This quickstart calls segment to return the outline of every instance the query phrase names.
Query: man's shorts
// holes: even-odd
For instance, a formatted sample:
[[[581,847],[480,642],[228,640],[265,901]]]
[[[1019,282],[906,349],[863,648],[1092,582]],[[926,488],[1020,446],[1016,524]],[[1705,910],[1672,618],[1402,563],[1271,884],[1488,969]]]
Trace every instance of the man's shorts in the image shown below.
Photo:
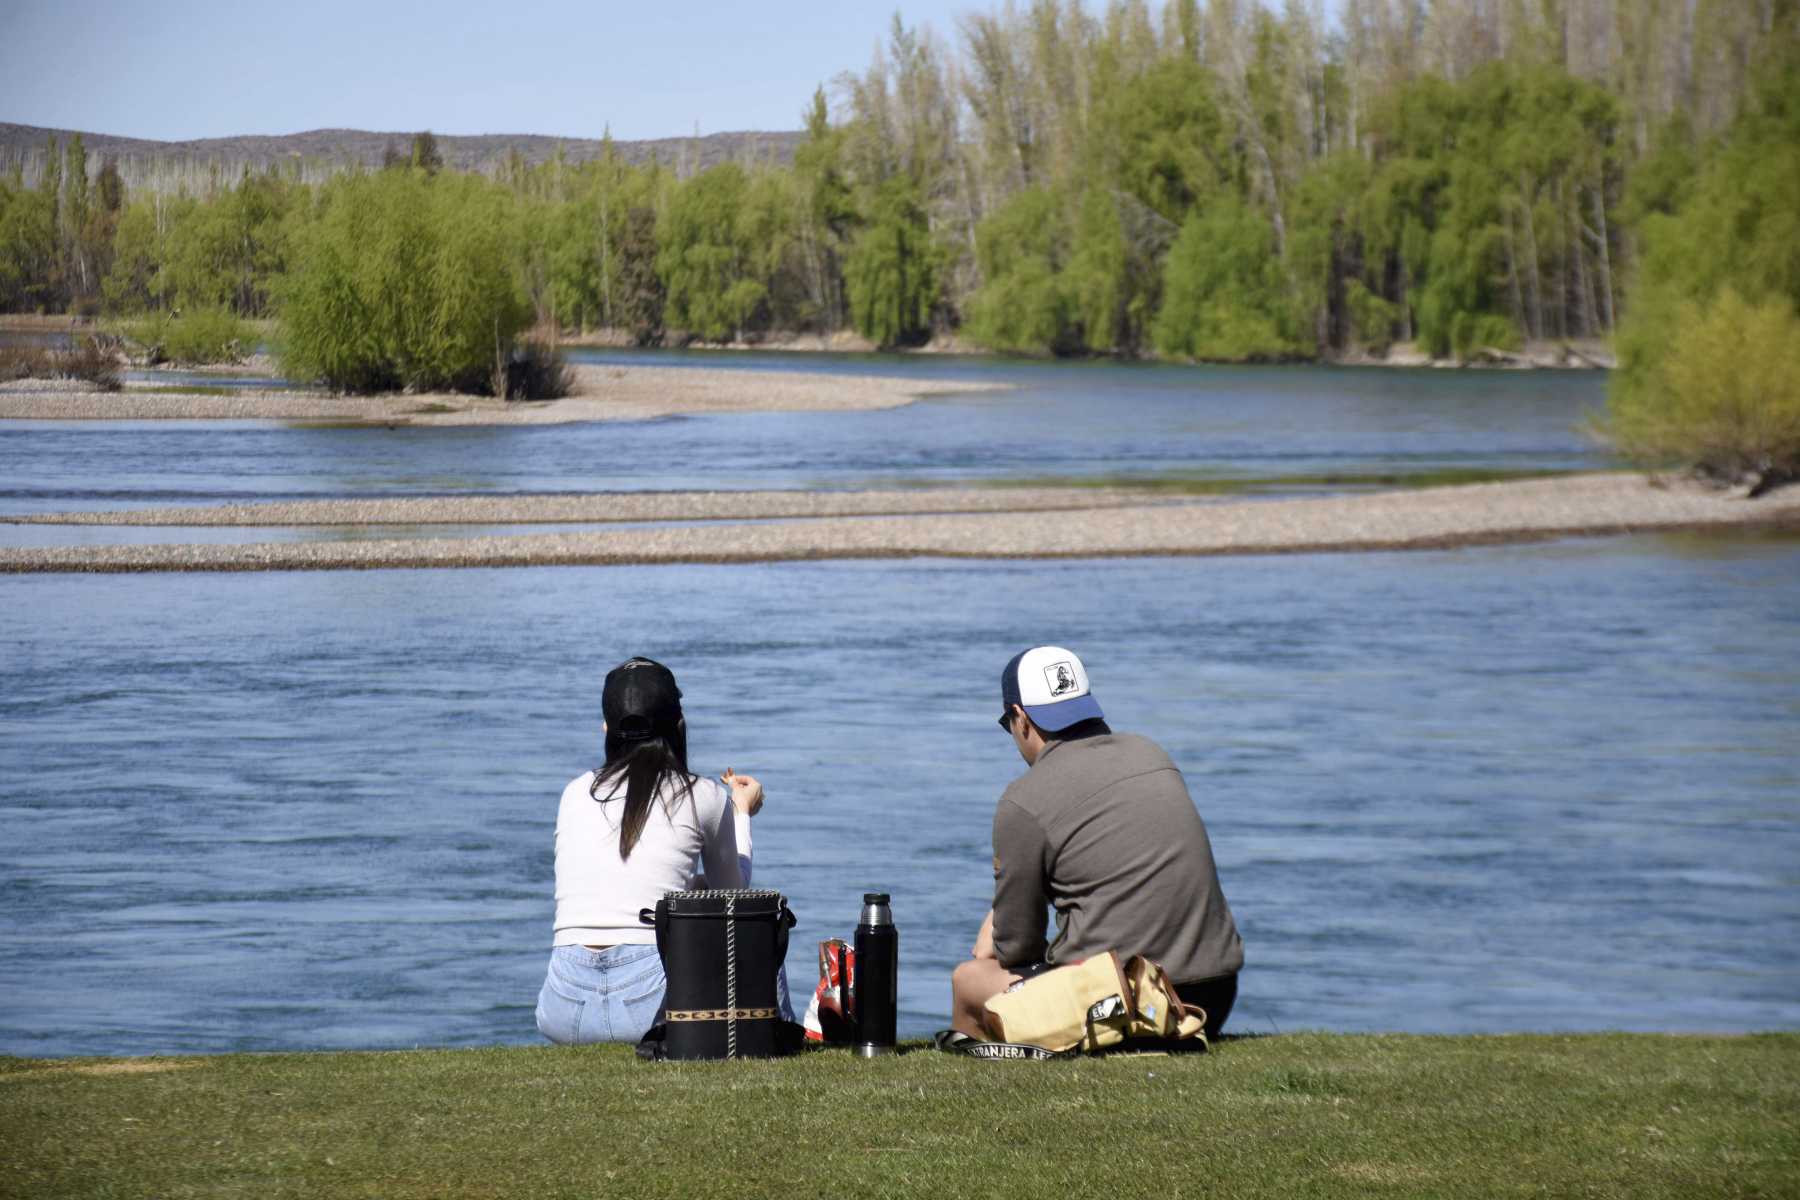
[[[1053,969],[1055,965],[1040,961],[1016,967],[1007,967],[1006,970],[1020,977],[1005,989],[1009,993],[1016,990],[1028,980]]]

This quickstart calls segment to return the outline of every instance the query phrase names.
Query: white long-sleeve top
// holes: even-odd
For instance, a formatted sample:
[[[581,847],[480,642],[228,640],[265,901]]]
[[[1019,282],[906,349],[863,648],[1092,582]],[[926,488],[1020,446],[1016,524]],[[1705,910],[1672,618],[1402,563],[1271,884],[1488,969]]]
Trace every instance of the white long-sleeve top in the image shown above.
[[[731,803],[728,789],[718,779],[697,778],[691,797],[668,803],[667,788],[659,792],[629,859],[619,855],[619,825],[626,802],[623,779],[609,798],[598,802],[589,795],[596,773],[588,772],[570,782],[561,795],[555,835],[555,945],[654,944],[654,929],[639,920],[640,909],[653,908],[666,892],[687,889],[702,870],[709,888],[748,887],[751,874],[750,820]]]

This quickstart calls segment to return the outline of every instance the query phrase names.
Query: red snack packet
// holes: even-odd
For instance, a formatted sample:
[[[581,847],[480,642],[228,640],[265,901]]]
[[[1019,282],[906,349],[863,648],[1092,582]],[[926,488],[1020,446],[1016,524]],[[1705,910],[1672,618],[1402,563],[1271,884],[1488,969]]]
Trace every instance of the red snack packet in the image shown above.
[[[807,1040],[822,1043],[847,1043],[854,1040],[854,951],[843,939],[829,939],[818,943],[818,955],[820,978],[802,1022]]]

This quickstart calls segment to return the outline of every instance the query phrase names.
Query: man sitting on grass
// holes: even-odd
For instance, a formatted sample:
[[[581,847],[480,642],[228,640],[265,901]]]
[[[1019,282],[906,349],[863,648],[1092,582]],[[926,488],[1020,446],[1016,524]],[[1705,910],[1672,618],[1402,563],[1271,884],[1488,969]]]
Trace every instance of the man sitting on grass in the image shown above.
[[[1208,835],[1178,770],[1165,752],[1147,738],[1111,732],[1090,690],[1086,670],[1073,652],[1043,645],[1014,656],[1002,673],[1003,726],[1030,769],[1004,790],[993,822],[994,902],[974,944],[973,957],[953,971],[953,1028],[983,1039],[984,1002],[1034,974],[1105,951],[1145,955],[1165,967],[1184,1002],[1205,1009],[1207,1037],[1217,1037],[1233,1005],[1243,956],[1241,940],[1218,880]],[[1046,906],[1056,909],[1056,938],[1046,942]]]

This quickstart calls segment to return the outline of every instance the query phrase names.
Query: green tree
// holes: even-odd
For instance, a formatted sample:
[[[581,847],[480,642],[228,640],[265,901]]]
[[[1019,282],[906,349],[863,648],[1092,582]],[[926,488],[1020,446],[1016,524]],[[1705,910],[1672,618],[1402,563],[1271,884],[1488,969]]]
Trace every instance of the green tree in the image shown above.
[[[271,310],[271,286],[286,265],[288,253],[287,213],[293,202],[292,186],[272,173],[246,175],[235,188],[220,192],[208,201],[176,206],[164,219],[166,234],[161,257],[161,291],[171,304],[186,309],[228,308],[245,318],[267,316]]]
[[[168,252],[166,228],[187,218],[198,204],[189,197],[144,196],[130,202],[119,216],[113,238],[113,259],[101,287],[107,310],[122,315],[168,306],[171,288],[166,269]]]
[[[621,294],[623,242],[626,236],[627,214],[635,206],[655,207],[663,173],[653,168],[633,168],[624,163],[607,137],[599,160],[577,167],[566,167],[560,156],[529,174],[530,188],[520,196],[526,233],[528,270],[537,275],[539,319],[585,330],[592,325],[629,327],[633,322],[623,315]]]
[[[47,214],[49,225],[49,251],[40,275],[34,282],[33,290],[36,294],[40,307],[46,310],[66,308],[68,297],[67,259],[62,236],[62,200],[65,171],[65,155],[54,136],[47,139],[45,164],[38,188],[42,201],[41,212]]]
[[[1081,345],[1090,352],[1107,353],[1136,346],[1145,310],[1133,284],[1129,247],[1115,198],[1103,188],[1089,188],[1081,198],[1068,264],[1063,273],[1063,290],[1068,299],[1071,319],[1079,329]]]
[[[883,347],[921,343],[929,337],[938,284],[938,256],[931,239],[926,216],[910,176],[894,175],[879,187],[868,223],[857,233],[845,261],[845,280],[853,325],[859,333]]]
[[[1279,298],[1284,282],[1269,221],[1238,200],[1221,197],[1186,221],[1167,259],[1162,308],[1155,319],[1153,334],[1157,351],[1169,356],[1214,361],[1270,360],[1291,357],[1305,350]]]
[[[444,160],[435,135],[431,131],[427,130],[415,134],[411,144],[410,164],[413,168],[422,170],[430,174],[435,174],[444,167]]]
[[[798,247],[813,320],[824,328],[841,328],[848,320],[842,277],[845,253],[858,216],[845,168],[844,131],[831,125],[824,90],[819,87],[803,115],[806,138],[796,149],[793,172],[803,215],[796,224]]]
[[[1609,383],[1610,428],[1624,450],[1645,459],[1683,459],[1715,475],[1759,474],[1769,482],[1791,476],[1799,464],[1789,440],[1797,409],[1792,382],[1800,370],[1789,352],[1797,339],[1793,313],[1800,300],[1800,63],[1769,67],[1750,106],[1706,160],[1671,212],[1652,210],[1642,223],[1644,251],[1630,309],[1619,338],[1621,365]]]
[[[115,158],[108,156],[105,160],[95,182],[96,198],[101,209],[109,213],[116,214],[122,210],[126,199],[125,185],[119,172]]]
[[[746,272],[759,288],[749,316],[739,326],[760,331],[816,328],[819,316],[809,293],[800,230],[804,217],[797,180],[790,170],[758,169],[747,173],[744,195],[733,222],[735,238],[745,247]]]
[[[658,227],[658,267],[666,292],[665,316],[668,323],[707,340],[718,341],[739,337],[768,292],[766,283],[756,275],[756,250],[740,220],[750,188],[748,174],[735,164],[726,164],[704,171],[681,184],[673,191],[666,215]]]
[[[82,136],[78,133],[71,139],[65,168],[66,175],[58,212],[59,250],[64,263],[62,273],[68,289],[71,306],[79,308],[99,286],[92,251],[86,237],[90,212],[90,182],[87,169],[87,158]]]
[[[1060,275],[1067,234],[1059,199],[1043,188],[1029,187],[1019,192],[978,227],[979,262],[984,283],[969,301],[965,331],[978,343],[996,349],[1022,353],[1068,353],[1080,347],[1075,311]]]
[[[611,296],[611,319],[616,325],[629,331],[637,345],[659,345],[664,335],[666,295],[657,267],[658,249],[655,211],[645,203],[627,208],[618,244],[617,277]]]
[[[53,196],[44,188],[25,188],[16,172],[10,180],[0,184],[0,306],[11,311],[46,311],[55,300],[52,286],[56,255],[55,205]]]
[[[418,172],[381,172],[340,177],[323,188],[316,216],[300,228],[291,270],[283,280],[280,319],[285,370],[293,377],[353,391],[392,389],[481,391],[489,388],[496,363],[529,321],[529,310],[518,275],[518,248],[506,191],[480,177]]]
[[[1610,407],[1609,431],[1622,453],[1648,466],[1689,466],[1708,476],[1730,482],[1753,480],[1753,494],[1800,479],[1800,319],[1786,297],[1773,297],[1753,306],[1728,285],[1706,306],[1685,301],[1679,308],[1680,337],[1663,353],[1640,365],[1632,386],[1615,392]]]

